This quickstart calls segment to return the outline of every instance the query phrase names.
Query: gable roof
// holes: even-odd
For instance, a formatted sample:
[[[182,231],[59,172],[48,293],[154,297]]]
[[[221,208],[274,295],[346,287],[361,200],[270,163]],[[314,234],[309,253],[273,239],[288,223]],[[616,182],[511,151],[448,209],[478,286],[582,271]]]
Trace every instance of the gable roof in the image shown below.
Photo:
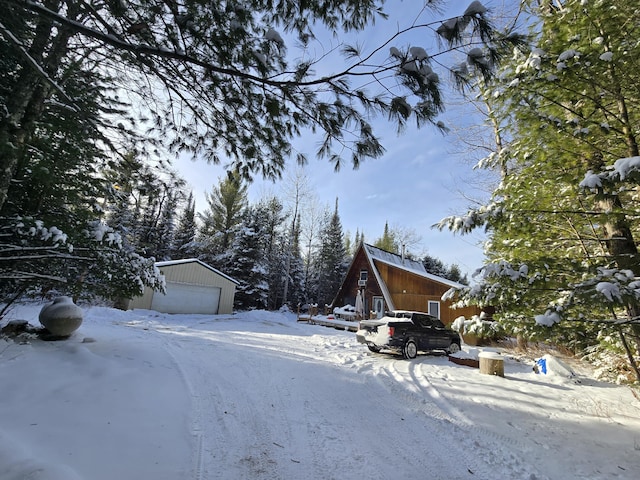
[[[429,273],[421,262],[405,258],[401,256],[378,248],[367,244],[361,244],[371,265],[375,267],[373,260],[379,261],[393,266],[397,268],[436,282],[455,288],[461,288],[465,286],[454,281]],[[377,269],[374,268],[376,275],[378,274]]]
[[[409,259],[399,255],[386,251],[365,243],[361,243],[359,247],[363,252],[381,290],[386,303],[390,310],[395,310],[395,306],[391,295],[389,291],[376,266],[376,262],[384,263],[421,277],[450,287],[457,288],[465,287],[461,284],[429,273],[421,262]],[[357,256],[357,252],[353,258],[348,270],[351,270]],[[346,280],[346,275],[341,286],[340,290],[342,289]]]
[[[196,263],[209,270],[238,285],[240,284],[240,282],[225,274],[215,268],[196,258],[187,258],[189,259],[171,260],[167,261],[155,262],[155,266],[159,268],[181,264]]]

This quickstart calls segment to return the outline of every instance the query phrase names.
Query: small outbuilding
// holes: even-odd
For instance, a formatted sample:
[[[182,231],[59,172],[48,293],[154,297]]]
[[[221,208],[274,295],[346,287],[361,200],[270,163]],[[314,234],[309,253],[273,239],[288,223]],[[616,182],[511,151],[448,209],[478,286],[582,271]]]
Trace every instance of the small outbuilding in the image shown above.
[[[200,260],[193,258],[188,259],[158,262],[155,264],[165,277],[166,293],[158,292],[146,287],[143,295],[129,300],[124,307],[128,310],[136,308],[154,310],[159,312],[176,314],[180,313],[191,314],[230,314],[233,310],[235,290],[239,282]]]

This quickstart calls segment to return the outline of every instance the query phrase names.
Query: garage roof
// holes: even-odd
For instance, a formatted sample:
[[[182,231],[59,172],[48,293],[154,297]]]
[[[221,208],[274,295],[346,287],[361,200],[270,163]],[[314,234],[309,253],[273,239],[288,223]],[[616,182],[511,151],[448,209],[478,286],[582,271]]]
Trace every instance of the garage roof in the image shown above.
[[[240,284],[240,282],[225,274],[213,267],[198,259],[194,258],[187,259],[173,260],[157,262],[156,261],[155,266],[159,268],[175,265],[193,263],[197,263],[207,269],[217,274],[238,285]]]

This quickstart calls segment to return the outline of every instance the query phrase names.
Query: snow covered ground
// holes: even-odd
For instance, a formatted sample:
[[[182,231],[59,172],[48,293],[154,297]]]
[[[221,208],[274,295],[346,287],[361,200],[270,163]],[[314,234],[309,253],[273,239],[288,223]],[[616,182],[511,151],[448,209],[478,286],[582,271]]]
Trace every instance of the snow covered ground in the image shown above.
[[[294,315],[260,311],[225,316],[167,315],[146,311],[125,312],[101,307],[86,308],[84,325],[69,339],[52,343],[34,339],[24,344],[0,339],[0,480],[35,479],[41,480],[286,479],[378,479],[401,478],[456,479],[640,479],[640,401],[630,388],[601,383],[584,374],[570,379],[551,371],[547,375],[533,373],[533,362],[505,358],[505,378],[481,375],[480,370],[451,363],[445,356],[423,355],[412,361],[369,352],[351,333],[297,322]],[[7,318],[20,318],[36,325],[41,304],[15,308]]]

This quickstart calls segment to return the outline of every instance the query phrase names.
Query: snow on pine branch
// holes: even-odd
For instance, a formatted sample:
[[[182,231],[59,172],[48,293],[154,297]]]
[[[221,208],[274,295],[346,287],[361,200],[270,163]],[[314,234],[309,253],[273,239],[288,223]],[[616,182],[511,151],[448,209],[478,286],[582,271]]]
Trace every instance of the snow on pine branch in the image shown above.
[[[518,296],[531,287],[536,282],[545,278],[542,272],[536,271],[530,274],[528,265],[515,266],[508,262],[503,260],[495,263],[489,263],[478,269],[472,275],[475,281],[471,286],[449,289],[442,297],[442,301],[459,299],[453,304],[455,308],[465,307],[471,304],[484,305],[496,305],[496,302],[501,303],[505,300],[505,295],[512,296]]]
[[[636,179],[640,176],[640,156],[632,157],[617,159],[612,166],[607,166],[604,172],[596,173],[590,170],[586,174],[584,178],[580,183],[580,187],[594,191],[601,188],[608,183],[613,183]]]
[[[621,270],[614,268],[608,268],[598,267],[597,273],[594,277],[576,285],[576,292],[582,292],[583,291],[592,296],[599,301],[604,301],[611,304],[625,305],[630,301],[640,301],[640,278],[633,271],[626,269]]]
[[[71,253],[75,249],[68,235],[56,226],[46,226],[43,220],[38,219],[19,217],[15,217],[11,219],[2,219],[6,222],[0,231],[1,246],[3,251],[28,250],[37,250],[39,246],[56,249],[63,246]],[[83,233],[87,239],[119,249],[123,247],[121,235],[103,222],[96,220],[89,223]]]
[[[493,201],[491,204],[481,206],[477,209],[470,209],[465,215],[445,217],[436,224],[432,226],[442,231],[445,228],[455,233],[466,234],[479,227],[484,226],[488,223],[490,219],[497,217],[502,213],[502,205]]]
[[[122,238],[120,234],[116,232],[110,227],[104,223],[98,220],[89,223],[89,227],[86,231],[87,237],[95,241],[108,244],[117,248],[122,248]]]
[[[565,318],[569,319],[572,306],[585,305],[609,306],[612,313],[616,308],[624,308],[630,304],[640,301],[640,277],[636,276],[632,270],[598,267],[594,276],[577,284],[553,305],[548,308],[544,314],[536,315],[534,319],[538,325],[551,326]],[[624,323],[635,322],[639,319],[632,319],[625,317],[621,319],[617,318],[609,320],[598,320],[588,319],[581,316],[577,320],[584,321],[598,321],[608,323]]]

